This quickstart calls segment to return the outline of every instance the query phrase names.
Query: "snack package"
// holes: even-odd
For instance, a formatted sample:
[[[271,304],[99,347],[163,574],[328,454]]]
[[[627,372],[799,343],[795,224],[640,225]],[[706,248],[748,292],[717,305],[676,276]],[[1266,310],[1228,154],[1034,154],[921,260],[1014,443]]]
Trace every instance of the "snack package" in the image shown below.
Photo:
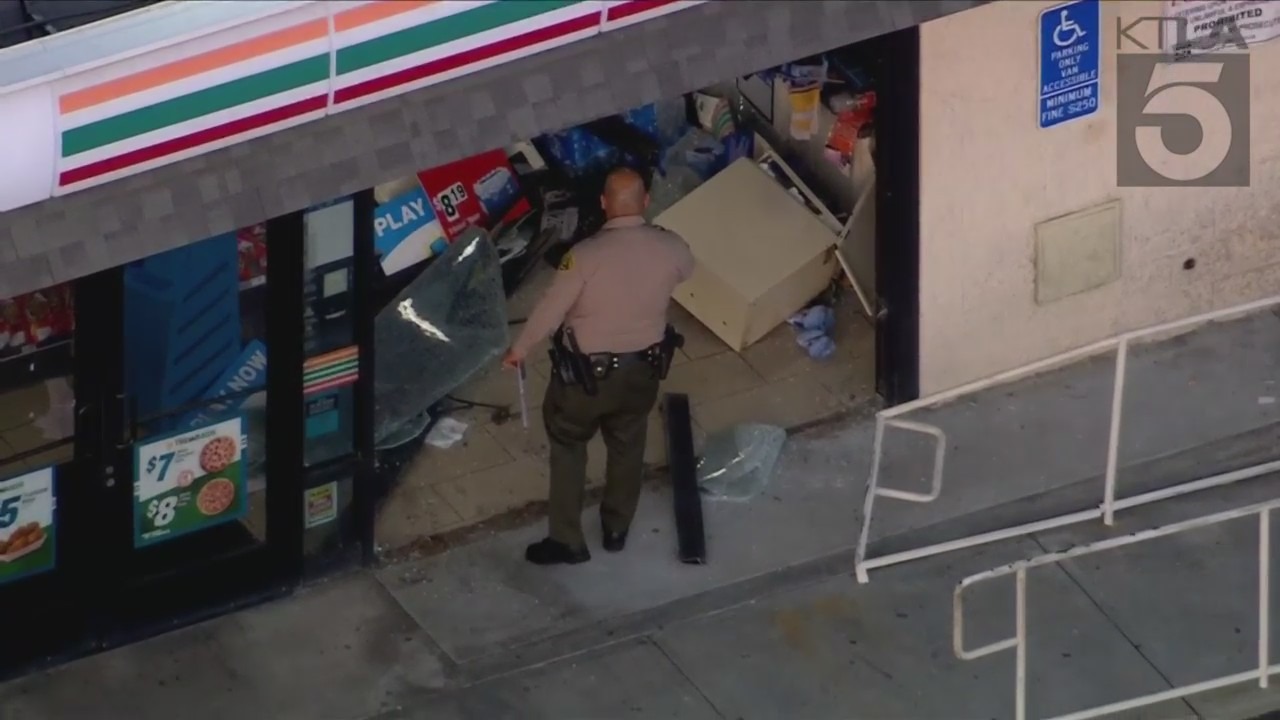
[[[857,141],[863,133],[863,128],[872,121],[876,99],[875,92],[865,92],[849,98],[843,103],[829,132],[825,147],[827,157],[845,167],[851,164]]]
[[[261,276],[265,274],[267,261],[265,230],[265,225],[258,224],[239,230],[236,235],[237,243],[239,274],[239,282],[245,282]]]
[[[22,297],[0,301],[0,315],[3,319],[5,327],[5,349],[17,349],[27,344],[27,324],[22,306]]]
[[[0,355],[8,349],[11,332],[9,323],[7,317],[7,310],[10,300],[0,300]]]
[[[69,285],[63,284],[50,289],[48,297],[51,314],[52,336],[60,338],[70,336],[74,330],[74,316],[71,301],[71,291]]]
[[[25,297],[24,308],[27,321],[28,335],[28,343],[37,344],[45,341],[52,337],[54,333],[51,304],[46,296],[46,291],[37,291]]]

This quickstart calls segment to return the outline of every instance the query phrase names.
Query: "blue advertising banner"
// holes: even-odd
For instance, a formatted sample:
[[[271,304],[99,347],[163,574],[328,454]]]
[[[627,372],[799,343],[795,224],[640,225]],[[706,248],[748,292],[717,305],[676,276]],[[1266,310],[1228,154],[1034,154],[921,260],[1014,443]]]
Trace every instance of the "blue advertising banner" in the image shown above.
[[[212,422],[237,413],[242,404],[247,400],[246,392],[266,388],[267,357],[266,346],[260,341],[255,339],[250,342],[236,359],[203,395],[201,399],[214,400],[228,395],[239,394],[235,399],[212,403],[201,410],[184,417],[178,427],[191,429],[205,426]]]

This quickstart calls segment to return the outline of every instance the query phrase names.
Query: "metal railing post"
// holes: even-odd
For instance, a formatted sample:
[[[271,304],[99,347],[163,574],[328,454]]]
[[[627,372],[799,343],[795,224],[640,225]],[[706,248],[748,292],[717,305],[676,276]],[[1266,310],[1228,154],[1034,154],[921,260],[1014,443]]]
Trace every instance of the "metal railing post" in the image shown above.
[[[1108,526],[1114,525],[1114,504],[1117,473],[1120,433],[1123,411],[1123,405],[1129,341],[1127,337],[1122,337],[1117,345],[1115,374],[1111,407],[1104,487],[1103,510],[1103,523]]]
[[[1048,553],[1011,563],[966,577],[958,583],[953,593],[953,649],[959,659],[972,660],[1013,648],[1015,652],[1015,720],[1027,720],[1027,571],[1032,568],[1055,565],[1064,561],[1256,515],[1259,517],[1258,668],[1128,699],[1055,716],[1047,720],[1089,720],[1256,680],[1263,689],[1269,687],[1269,676],[1280,671],[1280,665],[1270,665],[1270,517],[1272,510],[1280,506],[1280,498],[1265,502],[1211,514]],[[963,592],[967,587],[1013,574],[1016,584],[1015,633],[1012,637],[971,650],[964,648]]]
[[[1280,295],[1264,299],[1119,334],[1104,340],[880,411],[876,416],[876,435],[871,473],[864,502],[863,522],[855,556],[855,573],[860,583],[868,583],[870,570],[1054,528],[1101,518],[1106,525],[1113,526],[1115,512],[1279,472],[1280,459],[1126,497],[1117,500],[1118,462],[1129,346],[1135,340],[1178,331],[1189,331],[1198,325],[1244,315],[1280,305]],[[925,546],[868,558],[868,546],[875,496],[924,504],[937,499],[941,490],[941,470],[945,439],[939,428],[920,422],[898,421],[894,419],[916,410],[937,407],[975,393],[1108,352],[1114,348],[1117,352],[1102,502],[1088,509]],[[939,439],[934,481],[929,495],[879,487],[883,436],[887,424],[933,435]]]
[[[1270,619],[1270,549],[1271,543],[1270,520],[1271,508],[1263,508],[1259,514],[1259,567],[1258,576],[1259,586],[1258,590],[1259,602],[1258,636],[1259,688],[1268,688],[1270,669],[1269,651]]]
[[[1027,653],[1026,568],[1020,568],[1015,575],[1016,584],[1015,631],[1016,635],[1015,706],[1015,720],[1026,720],[1027,692]]]
[[[871,522],[871,517],[878,486],[878,482],[886,417],[877,413],[874,433],[872,465],[865,494],[863,508],[862,525],[860,529],[858,544],[855,551],[855,576],[860,584],[865,584],[869,582],[868,572],[864,565],[869,537]]]

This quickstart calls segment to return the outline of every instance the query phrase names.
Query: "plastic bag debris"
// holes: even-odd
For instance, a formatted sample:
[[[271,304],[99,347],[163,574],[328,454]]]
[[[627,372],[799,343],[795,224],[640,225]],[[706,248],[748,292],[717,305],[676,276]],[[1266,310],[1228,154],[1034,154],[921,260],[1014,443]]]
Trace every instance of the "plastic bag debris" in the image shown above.
[[[396,445],[416,429],[419,433],[430,420],[426,410],[462,384],[504,350],[509,342],[506,302],[498,253],[483,231],[471,229],[457,239],[450,247],[377,314],[375,322],[375,445],[380,448]]]
[[[786,431],[780,427],[763,424],[740,424],[709,436],[704,451],[697,464],[698,484],[703,495],[711,499],[741,502],[749,500],[761,492],[772,479],[776,464],[787,436]]]
[[[835,325],[835,313],[831,307],[824,305],[815,305],[793,315],[787,322],[797,330],[796,341],[814,359],[825,359],[834,354],[836,348],[832,336]]]
[[[449,449],[462,440],[468,427],[466,423],[447,417],[442,417],[427,434],[423,442],[439,449]]]

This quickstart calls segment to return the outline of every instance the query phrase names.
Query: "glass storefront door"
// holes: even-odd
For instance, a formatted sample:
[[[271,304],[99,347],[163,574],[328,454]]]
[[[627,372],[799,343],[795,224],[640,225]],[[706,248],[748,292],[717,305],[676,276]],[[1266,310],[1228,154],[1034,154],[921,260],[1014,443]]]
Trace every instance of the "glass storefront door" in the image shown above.
[[[0,557],[0,616],[13,621],[0,638],[0,676],[22,671],[40,663],[120,643],[292,588],[301,570],[302,343],[300,278],[275,289],[266,272],[268,259],[281,259],[296,275],[302,266],[302,233],[286,230],[271,248],[270,224],[186,246],[59,287],[0,301]],[[268,432],[268,428],[294,426],[299,432]]]
[[[297,366],[288,360],[300,338],[296,328],[301,302],[278,296],[268,274],[268,247],[296,245],[296,237],[271,237],[268,225],[258,225],[195,243],[127,265],[120,274],[122,360],[118,391],[107,431],[113,437],[115,482],[108,485],[115,517],[128,516],[128,541],[122,545],[120,600],[111,610],[124,628],[146,623],[147,619],[182,615],[268,590],[290,576],[289,521],[273,508],[293,507],[279,501],[285,494],[296,497],[289,473],[269,473],[277,438],[267,428],[289,417],[288,388],[271,381],[276,364]]]
[[[82,361],[77,330],[79,305],[74,286],[67,285],[0,300],[0,617],[8,618],[0,659],[37,657],[72,648],[85,637],[87,617],[82,604],[88,559],[84,551],[90,539],[83,533],[67,530],[73,518],[88,516],[92,505],[66,498],[63,490],[77,483],[76,461],[84,446],[76,431],[90,407],[76,401],[85,391],[76,383],[75,365]]]
[[[367,477],[372,467],[372,310],[365,297],[374,267],[371,190],[20,297],[0,298],[0,619],[0,678],[134,640],[290,591],[307,575],[372,553],[372,505]]]

